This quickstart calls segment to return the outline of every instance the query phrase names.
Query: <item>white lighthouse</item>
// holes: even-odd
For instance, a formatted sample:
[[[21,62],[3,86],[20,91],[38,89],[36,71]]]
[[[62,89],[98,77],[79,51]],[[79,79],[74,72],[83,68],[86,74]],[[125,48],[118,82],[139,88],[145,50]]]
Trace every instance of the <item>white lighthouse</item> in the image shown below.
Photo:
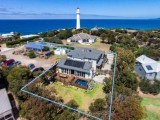
[[[80,8],[77,8],[76,15],[77,13],[77,18],[76,23],[77,21],[76,25],[76,29],[80,29]]]

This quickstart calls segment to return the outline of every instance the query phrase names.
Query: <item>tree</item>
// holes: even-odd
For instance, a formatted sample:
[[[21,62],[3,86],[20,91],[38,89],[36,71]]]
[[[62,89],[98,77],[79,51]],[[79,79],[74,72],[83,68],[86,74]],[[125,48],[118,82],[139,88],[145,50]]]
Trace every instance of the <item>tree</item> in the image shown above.
[[[99,99],[101,98],[97,99],[92,103],[91,104],[89,108],[90,111],[93,112],[104,111],[105,109],[106,103],[104,99]]]
[[[25,66],[21,66],[17,67],[16,66],[12,68],[9,72],[7,78],[8,83],[9,81],[9,90],[13,92],[17,97],[18,95],[19,91],[20,93],[20,88],[24,85],[29,82],[29,81],[32,76],[32,75],[29,68]]]
[[[160,81],[154,80],[156,81],[151,81],[154,83],[152,83],[148,80],[145,79],[141,80],[141,81],[139,85],[140,85],[140,89],[144,92],[143,93],[147,94],[148,93],[156,95],[160,93]]]
[[[7,88],[8,90],[8,88],[9,82],[8,84],[7,78],[8,74],[11,69],[11,68],[7,66],[2,66],[4,67],[0,68],[0,89],[3,88]]]
[[[69,106],[73,108],[77,109],[79,106],[75,100],[70,100],[67,104],[67,106]]]
[[[72,112],[68,110],[65,110],[54,119],[56,120],[78,120],[78,114],[76,112]]]
[[[146,115],[144,111],[142,106],[141,105],[141,99],[140,99],[135,96],[128,96],[130,97],[126,97],[125,100],[123,97],[123,99],[120,97],[115,97],[117,98],[113,100],[112,111],[112,117],[111,115],[112,120],[141,120],[141,119],[146,117]]]
[[[72,36],[73,35],[71,31],[72,30],[67,30],[69,29],[65,30],[61,30],[59,34],[58,35],[60,39],[66,39]]]
[[[129,69],[133,70],[134,69],[135,57],[135,56],[131,50],[120,48],[116,48],[117,54],[118,55],[117,58],[117,66],[116,66],[118,70],[118,71],[122,71],[124,69]]]
[[[103,44],[105,41],[105,40],[107,37],[106,33],[102,33],[100,36],[100,39],[101,37]]]
[[[31,51],[30,50],[28,54],[29,58],[35,58],[36,56],[35,52],[32,50]]]
[[[7,82],[3,74],[3,72],[1,68],[0,71],[0,89],[7,87]]]
[[[61,40],[57,37],[45,37],[44,40],[45,42],[49,42],[54,43],[62,44],[62,40]]]
[[[25,118],[29,120],[40,120],[38,119],[45,120],[53,120],[56,116],[58,114],[62,112],[62,108],[57,105],[54,104],[48,101],[35,97],[32,96],[22,104],[23,113]],[[47,92],[46,94],[48,94]]]

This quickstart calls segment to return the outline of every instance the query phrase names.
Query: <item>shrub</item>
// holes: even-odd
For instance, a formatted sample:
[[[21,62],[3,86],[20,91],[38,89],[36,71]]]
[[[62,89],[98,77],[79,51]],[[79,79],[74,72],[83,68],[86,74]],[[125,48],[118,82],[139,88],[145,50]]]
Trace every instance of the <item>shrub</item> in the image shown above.
[[[53,43],[62,44],[62,41],[57,37],[45,37],[44,40],[45,42],[49,42]]]
[[[43,51],[49,51],[49,47],[45,46],[44,45]]]
[[[36,38],[40,38],[37,36],[28,38],[21,39],[17,39],[13,41],[7,41],[6,44],[7,48],[9,46],[11,46],[22,43],[29,41],[31,41]]]
[[[35,58],[36,56],[35,52],[34,51],[30,51],[28,54],[29,58]]]
[[[159,94],[160,92],[160,81],[155,80],[153,84],[151,84],[149,80],[147,80],[143,79],[140,83],[140,87],[144,94],[145,92],[146,94],[149,93],[155,95]]]

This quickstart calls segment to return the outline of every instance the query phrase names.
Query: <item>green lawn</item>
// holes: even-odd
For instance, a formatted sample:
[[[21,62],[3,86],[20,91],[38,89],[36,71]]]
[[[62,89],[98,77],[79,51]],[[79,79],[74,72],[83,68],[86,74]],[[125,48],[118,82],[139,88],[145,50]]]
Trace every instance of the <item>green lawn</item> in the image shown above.
[[[102,89],[103,87],[103,85],[98,83],[96,83],[93,90],[89,91],[82,89],[72,86],[65,86],[61,84],[63,83],[58,82],[54,82],[56,83],[50,84],[51,85],[47,86],[47,89],[50,89],[55,88],[57,92],[57,96],[58,96],[63,98],[65,103],[66,103],[72,99],[74,99],[79,105],[79,109],[86,111],[88,111],[88,108],[91,102],[93,102],[95,99],[100,98],[105,98],[105,94]]]
[[[148,117],[142,120],[160,120],[160,97],[154,98],[147,97],[143,97],[142,104],[146,109],[147,116]]]

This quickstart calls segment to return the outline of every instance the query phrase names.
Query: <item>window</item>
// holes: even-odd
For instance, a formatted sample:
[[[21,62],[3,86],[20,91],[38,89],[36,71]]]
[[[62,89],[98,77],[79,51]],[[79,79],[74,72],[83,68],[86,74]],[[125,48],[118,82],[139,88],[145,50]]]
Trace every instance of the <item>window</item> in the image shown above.
[[[151,66],[149,65],[148,65],[145,67],[149,70],[153,70]]]
[[[139,68],[140,71],[143,71],[141,70],[143,69]]]

